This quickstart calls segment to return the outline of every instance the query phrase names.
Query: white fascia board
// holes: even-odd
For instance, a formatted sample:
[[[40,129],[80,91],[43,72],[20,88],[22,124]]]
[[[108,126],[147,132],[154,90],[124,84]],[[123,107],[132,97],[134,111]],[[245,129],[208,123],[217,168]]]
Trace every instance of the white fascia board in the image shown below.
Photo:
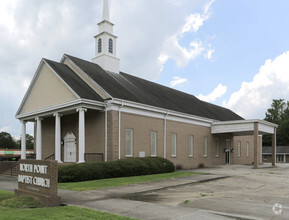
[[[181,122],[209,127],[211,127],[213,120],[187,114],[173,111],[156,107],[129,101],[117,99],[112,99],[107,102],[108,106],[108,110],[112,110],[119,111],[121,107],[122,112],[141,115],[151,117],[162,119],[164,119],[165,116],[167,120],[169,120]]]
[[[72,67],[76,68],[79,73],[87,80],[91,83],[102,92],[109,98],[112,98],[112,96],[104,90],[101,86],[92,79],[80,68],[70,59],[65,55],[64,54],[61,60],[61,63],[63,63],[66,61],[64,60],[69,60],[69,62],[74,66]],[[90,88],[92,89],[97,93],[94,88]],[[77,75],[79,74],[77,73],[76,73]],[[79,77],[81,78],[80,75]]]
[[[24,98],[23,98],[21,103],[16,113],[15,117],[17,118],[17,117],[21,111],[25,102],[26,102],[26,100],[30,94],[39,75],[41,69],[44,63],[44,59],[41,59],[41,60],[32,79],[32,80],[25,94]]]
[[[255,120],[239,120],[231,121],[213,122],[212,125],[212,129],[211,134],[225,133],[243,132],[248,131],[254,131],[254,123],[258,123],[259,124],[258,128],[259,132],[270,134],[274,134],[274,130],[278,125],[262,120],[257,119]]]
[[[64,103],[57,105],[44,108],[39,110],[24,114],[18,115],[16,115],[17,120],[18,119],[27,120],[32,119],[36,117],[44,117],[52,115],[57,112],[58,113],[59,113],[76,109],[80,107],[97,110],[103,111],[104,109],[104,103],[102,102],[95,101],[83,99],[80,99],[76,100]]]

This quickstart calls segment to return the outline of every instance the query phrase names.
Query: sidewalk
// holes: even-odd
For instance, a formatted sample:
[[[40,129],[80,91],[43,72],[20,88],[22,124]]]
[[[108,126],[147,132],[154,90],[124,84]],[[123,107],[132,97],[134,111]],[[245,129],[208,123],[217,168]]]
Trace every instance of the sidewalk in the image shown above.
[[[231,218],[222,216],[218,214],[214,214],[204,210],[181,207],[177,207],[159,204],[123,199],[121,197],[164,189],[174,187],[182,186],[202,182],[211,181],[228,177],[223,175],[203,174],[205,175],[198,175],[173,179],[136,184],[111,188],[85,191],[81,192],[77,192],[59,189],[59,194],[61,195],[63,204],[83,207],[129,217],[141,219],[179,219],[177,220],[202,219],[214,220],[223,219],[233,219]]]
[[[62,204],[82,207],[129,217],[139,219],[143,219],[152,220],[156,219],[161,220],[189,220],[194,219],[215,220],[238,219],[256,219],[245,216],[234,215],[234,216],[223,213],[187,207],[173,206],[153,203],[124,199],[123,197],[170,188],[205,182],[212,181],[229,177],[229,176],[221,174],[205,174],[201,175],[197,175],[186,177],[164,180],[145,183],[135,184],[110,188],[84,191],[80,192],[59,189],[59,194],[61,197]],[[0,175],[0,190],[4,190],[14,192],[15,188],[17,188],[17,177],[13,177]]]

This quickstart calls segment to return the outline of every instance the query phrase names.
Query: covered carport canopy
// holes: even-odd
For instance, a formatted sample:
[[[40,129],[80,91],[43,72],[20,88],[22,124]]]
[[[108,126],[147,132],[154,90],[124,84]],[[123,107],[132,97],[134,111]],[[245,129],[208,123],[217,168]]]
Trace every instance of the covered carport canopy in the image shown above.
[[[257,139],[258,141],[258,135],[271,134],[272,136],[272,166],[275,166],[276,160],[276,129],[278,125],[262,120],[238,120],[236,121],[230,121],[214,122],[212,123],[211,132],[213,134],[223,134],[230,133],[234,135],[234,136],[238,136],[253,135],[254,137],[254,168],[258,168],[258,160],[260,152],[258,149]]]

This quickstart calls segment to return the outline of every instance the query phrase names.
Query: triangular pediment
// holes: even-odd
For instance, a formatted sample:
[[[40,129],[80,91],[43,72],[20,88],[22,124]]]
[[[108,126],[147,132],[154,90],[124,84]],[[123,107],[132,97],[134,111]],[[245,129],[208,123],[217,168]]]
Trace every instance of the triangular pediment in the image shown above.
[[[53,106],[66,103],[74,100],[79,99],[78,95],[62,80],[46,62],[42,60],[38,69],[25,96],[19,110],[17,114],[27,114]]]

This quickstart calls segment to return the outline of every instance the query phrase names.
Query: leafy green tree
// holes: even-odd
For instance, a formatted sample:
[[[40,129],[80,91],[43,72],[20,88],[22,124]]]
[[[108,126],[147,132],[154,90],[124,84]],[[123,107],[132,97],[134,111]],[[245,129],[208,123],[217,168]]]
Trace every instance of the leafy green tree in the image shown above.
[[[276,141],[278,146],[289,146],[289,101],[285,102],[284,99],[273,99],[271,106],[271,108],[269,108],[265,114],[266,116],[264,120],[277,124],[278,124]],[[263,146],[271,146],[272,144],[272,140],[271,135],[264,135],[263,138]]]
[[[13,137],[9,133],[5,132],[1,132],[0,135],[0,149],[15,149],[19,148],[16,142]]]
[[[26,134],[26,149],[34,149],[34,137],[28,134]],[[21,138],[20,136],[20,140],[17,140],[17,144],[19,147],[20,149],[21,147]]]

